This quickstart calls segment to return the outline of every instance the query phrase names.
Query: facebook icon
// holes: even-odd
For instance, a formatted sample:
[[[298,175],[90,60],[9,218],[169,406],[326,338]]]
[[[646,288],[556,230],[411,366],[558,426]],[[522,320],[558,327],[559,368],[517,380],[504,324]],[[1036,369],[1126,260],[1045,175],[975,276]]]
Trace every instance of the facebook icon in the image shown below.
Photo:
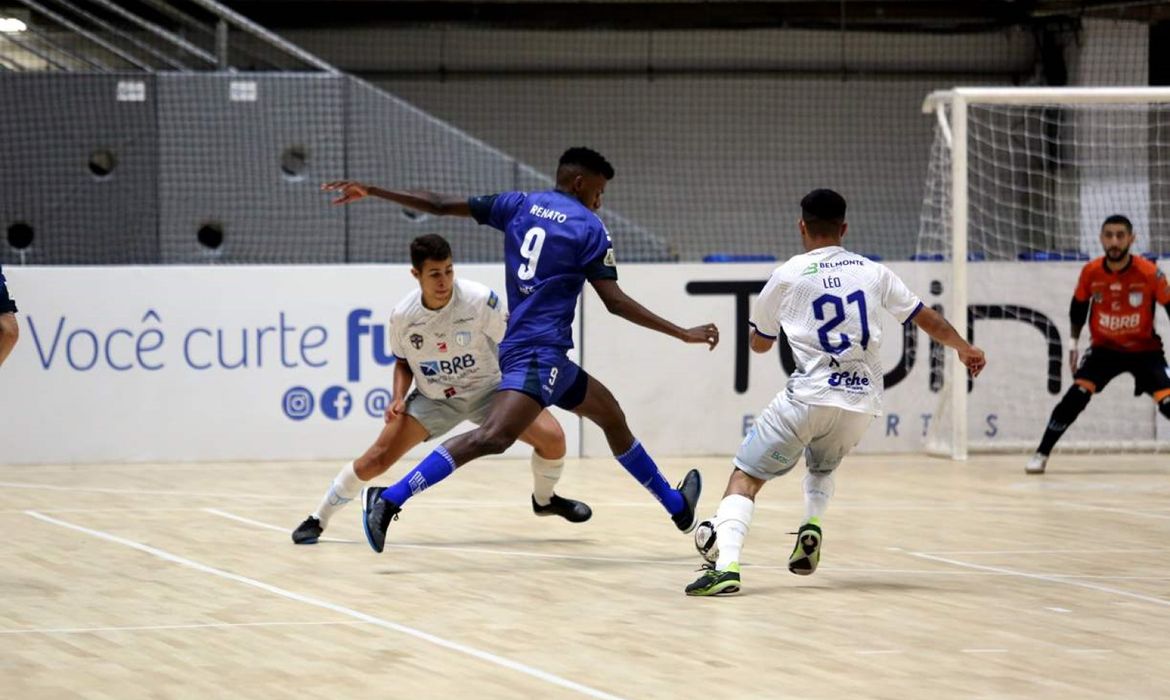
[[[321,412],[328,418],[332,420],[339,420],[345,418],[352,408],[353,403],[349,392],[341,386],[331,386],[325,390],[321,396],[320,405]]]

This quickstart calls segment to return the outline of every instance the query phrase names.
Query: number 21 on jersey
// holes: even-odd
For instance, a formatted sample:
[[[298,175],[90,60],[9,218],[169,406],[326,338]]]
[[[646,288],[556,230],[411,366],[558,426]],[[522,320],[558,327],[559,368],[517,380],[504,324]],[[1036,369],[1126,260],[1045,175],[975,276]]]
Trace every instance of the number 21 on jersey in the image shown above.
[[[818,338],[823,349],[833,354],[840,354],[853,345],[848,334],[838,333],[836,338],[830,337],[829,332],[846,320],[846,304],[857,304],[860,320],[861,333],[860,344],[863,349],[867,349],[870,336],[865,295],[862,290],[857,290],[843,299],[837,295],[825,293],[813,300],[812,305],[816,320],[825,322],[817,329]],[[828,316],[826,312],[831,310],[832,315]]]
[[[546,234],[545,230],[539,227],[535,227],[528,230],[520,246],[519,254],[526,260],[517,268],[517,277],[522,280],[530,280],[534,277]]]

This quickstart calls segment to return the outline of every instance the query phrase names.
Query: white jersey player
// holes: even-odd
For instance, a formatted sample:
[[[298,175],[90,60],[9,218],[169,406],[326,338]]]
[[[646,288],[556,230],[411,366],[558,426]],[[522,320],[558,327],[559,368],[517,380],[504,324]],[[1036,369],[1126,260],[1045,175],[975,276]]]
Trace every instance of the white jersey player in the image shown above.
[[[788,568],[795,574],[810,575],[818,565],[822,537],[821,520],[834,489],[833,472],[882,409],[883,374],[879,354],[881,339],[880,308],[902,323],[914,322],[936,340],[956,350],[960,361],[976,376],[985,365],[984,352],[966,342],[940,314],[925,306],[890,269],[840,247],[846,230],[844,198],[832,190],[818,189],[803,197],[799,227],[806,252],[776,268],[752,309],[750,346],[754,352],[769,352],[783,329],[797,365],[784,390],[760,414],[733,459],[734,469],[715,517],[696,527],[696,546],[710,565],[700,577],[685,588],[689,596],[729,595],[741,590],[739,559],[753,512],[755,495],[766,482],[793,469],[803,452],[808,472],[804,480],[806,519],[800,528]]]
[[[444,238],[432,234],[419,237],[411,243],[412,272],[420,287],[397,304],[390,317],[390,341],[397,360],[394,364],[392,402],[385,414],[385,424],[375,443],[360,457],[342,467],[314,512],[291,533],[295,544],[316,544],[333,514],[356,496],[373,479],[386,471],[409,450],[425,440],[445,434],[464,420],[479,424],[486,416],[500,381],[497,348],[507,326],[503,303],[493,291],[479,283],[455,279],[450,246]],[[592,516],[586,504],[553,493],[564,466],[565,442],[562,428],[552,415],[544,410],[519,439],[535,447],[531,460],[534,478],[532,508],[537,515],[558,515],[572,522],[583,522]],[[416,387],[408,396],[412,381]]]

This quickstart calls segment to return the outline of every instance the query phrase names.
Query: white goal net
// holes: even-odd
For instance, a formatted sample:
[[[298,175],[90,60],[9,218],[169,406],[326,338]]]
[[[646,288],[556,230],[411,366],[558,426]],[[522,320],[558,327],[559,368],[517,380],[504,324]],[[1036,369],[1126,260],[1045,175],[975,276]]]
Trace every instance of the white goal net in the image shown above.
[[[1106,217],[1119,213],[1131,219],[1136,237],[1132,252],[1157,260],[1162,270],[1170,266],[1170,88],[999,88],[995,89],[959,89],[930,95],[924,108],[939,119],[927,178],[916,258],[946,262],[938,267],[946,314],[962,333],[965,318],[954,310],[965,308],[970,335],[989,355],[988,369],[966,392],[954,390],[967,383],[949,354],[946,383],[928,447],[962,459],[968,450],[1032,450],[1038,444],[1052,410],[1071,383],[1069,303],[1083,265],[1104,253],[1098,235]],[[1160,416],[1150,396],[1135,397],[1133,376],[1122,373],[1096,396],[1059,443],[1057,449],[1113,451],[1121,449],[1170,450],[1170,422]],[[1170,327],[1164,310],[1155,307],[1156,330],[1165,338]],[[1089,345],[1089,327],[1083,329],[1078,347],[1083,352]]]

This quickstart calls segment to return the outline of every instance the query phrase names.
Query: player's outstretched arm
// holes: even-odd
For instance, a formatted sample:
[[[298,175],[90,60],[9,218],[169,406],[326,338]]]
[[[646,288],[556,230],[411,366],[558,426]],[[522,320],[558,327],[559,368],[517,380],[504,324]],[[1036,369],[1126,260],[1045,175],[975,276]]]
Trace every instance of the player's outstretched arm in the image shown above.
[[[371,196],[391,201],[411,209],[438,216],[472,216],[467,199],[443,195],[423,190],[389,190],[351,180],[343,180],[324,183],[321,190],[341,193],[332,203],[336,205],[348,204]]]
[[[966,341],[941,314],[928,307],[923,307],[914,318],[914,323],[937,341],[956,350],[960,360],[969,370],[972,376],[978,376],[984,367],[986,362],[984,352]]]
[[[625,293],[614,279],[599,279],[590,281],[609,312],[636,324],[681,340],[687,343],[706,343],[711,350],[719,343],[719,331],[713,323],[685,329],[653,313]]]

